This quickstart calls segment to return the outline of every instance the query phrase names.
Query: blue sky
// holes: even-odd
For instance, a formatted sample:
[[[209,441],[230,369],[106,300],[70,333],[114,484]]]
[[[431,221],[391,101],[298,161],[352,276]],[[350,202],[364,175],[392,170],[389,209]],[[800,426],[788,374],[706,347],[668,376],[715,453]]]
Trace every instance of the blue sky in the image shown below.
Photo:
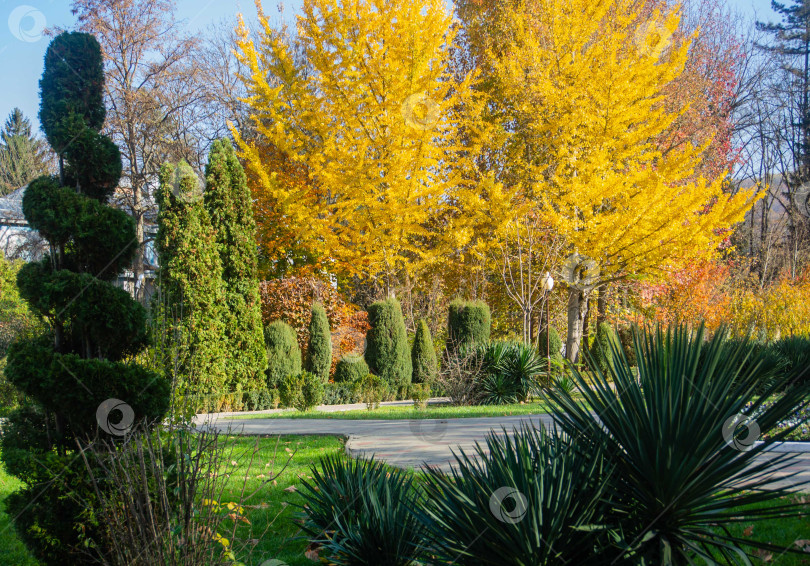
[[[74,25],[75,19],[70,13],[69,0],[0,0],[0,74],[3,84],[0,93],[0,121],[4,121],[13,107],[18,106],[37,126],[38,96],[38,81],[42,73],[43,57],[49,40],[40,33],[43,26],[69,28]],[[256,12],[253,0],[177,0],[178,17],[186,21],[191,29],[203,29],[224,19],[233,21],[237,13],[243,13],[248,20],[255,19]],[[770,8],[770,0],[732,0],[740,10],[763,19],[776,19]],[[300,0],[286,1],[285,19],[290,19],[300,6]],[[277,1],[264,0],[264,6],[268,14],[276,9]]]

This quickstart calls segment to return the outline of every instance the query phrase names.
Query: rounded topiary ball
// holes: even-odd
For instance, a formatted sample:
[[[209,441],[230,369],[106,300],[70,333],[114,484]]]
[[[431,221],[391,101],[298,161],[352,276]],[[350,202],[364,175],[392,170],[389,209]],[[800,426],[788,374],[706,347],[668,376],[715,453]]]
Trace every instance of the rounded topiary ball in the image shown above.
[[[368,365],[361,356],[353,355],[348,355],[339,360],[336,366],[334,377],[335,383],[351,383],[364,376],[370,373]]]

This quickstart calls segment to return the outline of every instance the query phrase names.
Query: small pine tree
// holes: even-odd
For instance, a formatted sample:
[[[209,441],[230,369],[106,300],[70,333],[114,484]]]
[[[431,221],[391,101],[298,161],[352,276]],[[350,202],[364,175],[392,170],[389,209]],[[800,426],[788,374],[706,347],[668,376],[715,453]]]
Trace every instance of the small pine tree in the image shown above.
[[[402,390],[409,385],[412,375],[412,366],[405,324],[399,302],[394,297],[372,304],[368,309],[370,329],[367,335],[367,346],[365,354],[365,358],[372,373],[381,377],[393,391]]]
[[[227,360],[228,386],[230,390],[255,388],[262,379],[267,362],[263,345],[260,296],[257,275],[257,256],[255,240],[255,222],[253,214],[251,196],[245,173],[229,140],[217,140],[212,146],[206,170],[206,189],[204,197],[205,207],[210,217],[219,251],[224,286],[226,310],[223,314],[229,354]]]
[[[8,118],[0,135],[0,195],[4,195],[24,186],[37,177],[47,174],[50,168],[48,151],[44,141],[32,135],[31,123],[19,108],[14,108]]]
[[[296,334],[293,328],[282,321],[274,321],[265,327],[264,334],[267,362],[266,378],[268,387],[273,388],[277,387],[281,380],[290,375],[297,375],[301,373],[302,366],[301,353]]]
[[[422,383],[433,384],[436,378],[438,369],[436,355],[431,336],[428,326],[424,320],[420,320],[416,332],[411,352],[412,368],[412,383],[417,384]]]
[[[317,302],[312,305],[311,317],[309,327],[309,341],[307,351],[307,371],[319,377],[324,382],[328,382],[332,357],[331,334],[328,319],[324,307]]]
[[[454,300],[449,306],[448,331],[448,348],[457,349],[488,342],[490,337],[491,321],[490,309],[487,304],[481,301],[473,301],[467,302],[460,300]]]
[[[589,360],[595,366],[593,369],[599,368],[605,375],[609,374],[613,358],[612,344],[618,344],[618,340],[614,331],[610,325],[606,323],[601,323],[597,329],[597,333],[589,351]]]
[[[227,381],[227,343],[223,319],[225,298],[221,262],[209,216],[202,203],[202,188],[196,174],[184,161],[177,166],[165,165],[161,171],[160,188],[157,194],[159,208],[157,246],[160,267],[158,275],[159,289],[157,310],[166,323],[173,353],[167,361],[170,372],[176,368],[180,382],[180,393],[184,396],[209,395],[224,391]]]

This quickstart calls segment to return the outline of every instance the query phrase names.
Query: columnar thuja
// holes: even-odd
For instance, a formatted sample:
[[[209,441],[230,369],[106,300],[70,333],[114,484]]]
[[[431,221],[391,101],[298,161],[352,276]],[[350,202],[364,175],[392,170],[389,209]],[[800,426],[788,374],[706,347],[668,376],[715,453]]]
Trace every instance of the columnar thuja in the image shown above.
[[[157,374],[129,361],[146,346],[145,309],[112,282],[135,255],[137,244],[133,219],[106,204],[121,177],[121,158],[113,141],[99,133],[105,118],[103,99],[104,79],[100,46],[92,35],[66,32],[54,38],[47,51],[41,86],[40,120],[48,141],[59,158],[59,176],[43,176],[30,183],[23,200],[23,210],[28,223],[48,241],[50,251],[43,260],[23,266],[18,277],[19,293],[47,323],[47,334],[21,339],[10,348],[6,375],[33,403],[10,416],[2,440],[2,456],[8,470],[22,480],[25,486],[8,499],[9,510],[24,541],[43,563],[82,563],[80,544],[82,536],[93,536],[92,513],[86,502],[93,497],[88,487],[83,493],[84,467],[76,453],[77,440],[100,436],[112,439],[127,432],[129,426],[143,419],[154,421],[162,417],[168,408],[169,385]]]

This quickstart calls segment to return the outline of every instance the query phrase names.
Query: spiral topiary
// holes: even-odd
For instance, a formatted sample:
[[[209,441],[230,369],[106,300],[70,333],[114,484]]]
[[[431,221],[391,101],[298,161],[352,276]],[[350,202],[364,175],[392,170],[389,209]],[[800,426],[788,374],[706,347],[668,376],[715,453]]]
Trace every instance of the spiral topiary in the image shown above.
[[[26,264],[17,275],[20,293],[33,310],[46,320],[51,331],[39,337],[21,339],[10,347],[5,375],[34,404],[10,415],[5,428],[16,432],[2,437],[2,456],[8,470],[21,479],[24,486],[7,500],[8,512],[17,517],[15,525],[22,540],[43,564],[82,564],[91,560],[81,541],[97,529],[87,513],[94,494],[87,485],[84,464],[74,455],[77,439],[101,437],[112,441],[138,421],[155,422],[164,417],[169,405],[169,383],[154,372],[124,359],[135,355],[146,345],[145,310],[129,294],[111,283],[134,256],[137,245],[134,222],[125,213],[105,205],[121,177],[120,153],[112,141],[99,133],[105,118],[103,99],[104,76],[100,45],[91,34],[61,33],[48,46],[41,86],[40,119],[45,136],[60,160],[59,177],[44,176],[31,182],[23,198],[23,210],[30,227],[40,232],[50,245],[50,252],[42,261]]]

